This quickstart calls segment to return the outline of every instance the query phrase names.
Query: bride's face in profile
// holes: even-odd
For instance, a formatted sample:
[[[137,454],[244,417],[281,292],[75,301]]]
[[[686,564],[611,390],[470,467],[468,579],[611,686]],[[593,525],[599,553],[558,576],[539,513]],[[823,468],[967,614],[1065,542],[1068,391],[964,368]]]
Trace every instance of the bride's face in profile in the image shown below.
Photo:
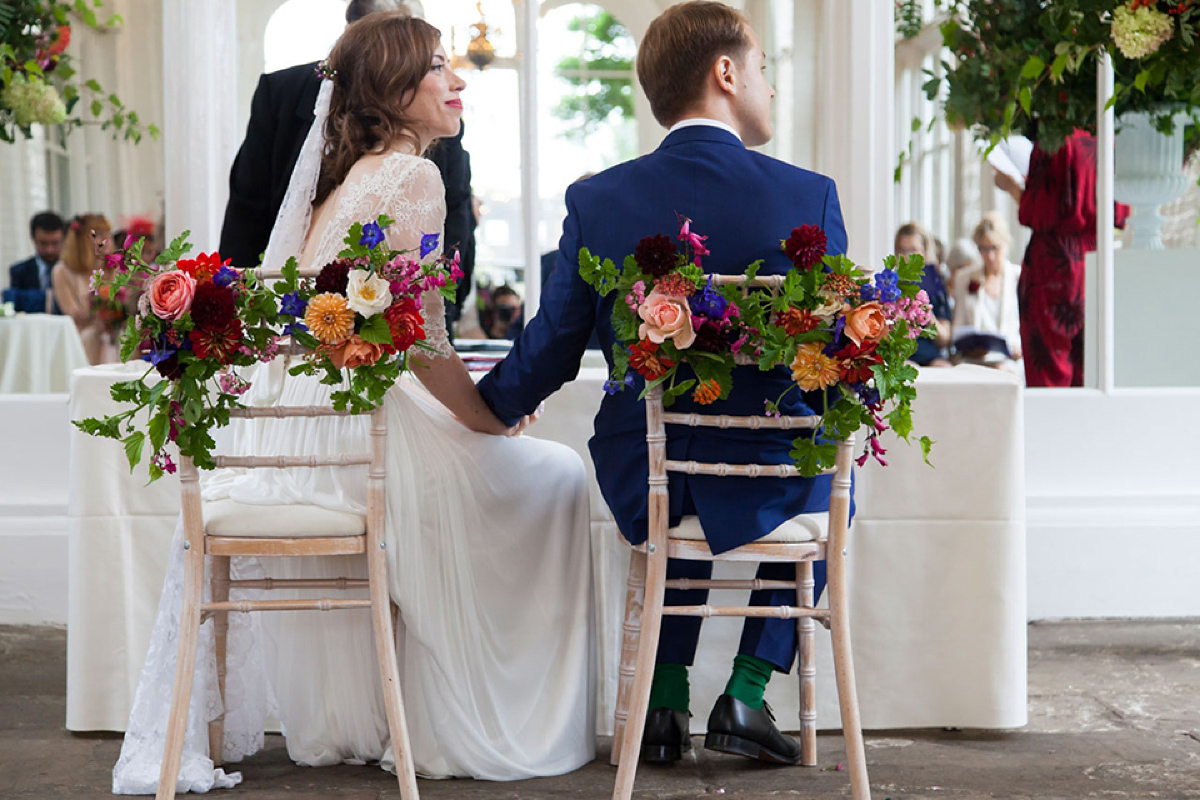
[[[431,66],[421,82],[407,112],[423,142],[427,144],[438,138],[457,136],[461,125],[462,105],[460,94],[467,84],[451,69],[446,52],[440,45],[433,55]]]

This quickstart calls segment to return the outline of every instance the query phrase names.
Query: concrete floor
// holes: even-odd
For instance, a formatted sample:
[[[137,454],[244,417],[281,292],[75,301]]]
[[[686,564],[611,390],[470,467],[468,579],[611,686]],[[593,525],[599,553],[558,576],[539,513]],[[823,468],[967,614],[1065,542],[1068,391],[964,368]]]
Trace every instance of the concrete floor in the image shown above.
[[[1200,798],[1200,620],[1139,622],[1117,621],[1033,624],[1029,630],[1030,725],[1018,732],[906,730],[867,733],[868,756],[873,798],[973,799],[978,798]],[[65,630],[40,627],[0,627],[0,800],[67,797],[84,799],[109,797],[110,771],[120,748],[119,735],[78,735],[65,732]],[[697,756],[671,767],[640,769],[635,798],[837,798],[850,796],[845,773],[835,767],[845,756],[840,735],[820,736],[820,769],[774,768],[697,749]],[[243,764],[244,784],[218,796],[251,800],[314,800],[318,798],[398,798],[395,780],[375,767],[298,768],[288,762],[281,738],[272,736],[266,750]],[[609,798],[615,772],[607,763],[608,745],[603,741],[599,760],[568,776],[504,784],[467,781],[420,781],[422,798],[520,800]]]

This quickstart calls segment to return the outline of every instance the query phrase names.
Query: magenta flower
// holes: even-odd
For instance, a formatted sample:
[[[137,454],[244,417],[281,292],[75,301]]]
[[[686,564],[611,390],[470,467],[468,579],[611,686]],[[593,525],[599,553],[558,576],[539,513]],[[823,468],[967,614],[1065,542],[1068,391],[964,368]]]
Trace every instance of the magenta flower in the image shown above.
[[[701,266],[700,256],[709,255],[710,251],[704,246],[703,242],[707,240],[708,236],[701,236],[695,233],[691,232],[690,226],[691,220],[684,217],[679,234],[679,241],[692,248],[695,262],[697,266]]]

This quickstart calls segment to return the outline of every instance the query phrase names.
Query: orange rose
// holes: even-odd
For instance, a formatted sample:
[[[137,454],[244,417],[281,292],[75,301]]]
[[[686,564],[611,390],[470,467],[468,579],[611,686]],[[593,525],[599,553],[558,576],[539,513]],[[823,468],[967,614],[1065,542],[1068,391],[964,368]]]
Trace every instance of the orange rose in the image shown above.
[[[886,315],[879,302],[868,302],[848,312],[845,316],[846,320],[845,333],[856,345],[861,345],[865,341],[877,341],[886,333],[887,325]]]
[[[382,345],[362,340],[358,334],[354,334],[330,351],[330,357],[337,369],[346,368],[354,368],[362,366],[370,366],[376,363],[385,351]]]
[[[174,321],[189,311],[196,290],[196,280],[189,274],[177,270],[159,274],[152,281],[148,290],[150,307],[154,314],[163,320]]]
[[[638,334],[639,339],[647,339],[659,345],[667,339],[672,339],[677,349],[686,349],[694,343],[696,336],[693,328],[690,309],[685,297],[662,294],[656,288],[646,297],[645,301],[638,309],[638,314],[644,322],[640,326]]]

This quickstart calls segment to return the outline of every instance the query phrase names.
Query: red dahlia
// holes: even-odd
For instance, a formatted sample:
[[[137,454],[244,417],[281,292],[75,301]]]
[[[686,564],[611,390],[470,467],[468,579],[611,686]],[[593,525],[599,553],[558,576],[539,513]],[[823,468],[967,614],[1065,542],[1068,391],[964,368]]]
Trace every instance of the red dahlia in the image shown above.
[[[654,380],[665,374],[675,364],[672,360],[658,355],[659,344],[647,340],[643,340],[630,347],[630,356],[629,363],[638,373],[648,380]]]
[[[876,342],[864,340],[860,346],[851,342],[833,354],[834,358],[840,361],[841,367],[840,377],[843,382],[854,384],[864,383],[873,377],[871,366],[883,363],[883,359],[875,350]]]
[[[634,257],[639,269],[643,272],[656,278],[662,277],[675,268],[677,260],[677,253],[676,246],[669,237],[660,234],[643,238],[638,244],[635,250]]]
[[[212,330],[223,328],[236,319],[235,298],[230,288],[218,286],[210,281],[197,284],[191,308],[191,314],[193,322],[197,328]]]
[[[820,227],[813,225],[804,225],[794,229],[788,239],[784,240],[781,247],[797,268],[808,270],[820,263],[826,252],[827,244],[827,238],[824,232]]]
[[[405,351],[412,347],[415,342],[427,338],[423,329],[424,319],[411,299],[406,298],[384,310],[384,317],[390,328],[393,340],[392,350],[384,349],[389,352]]]
[[[223,326],[210,329],[198,328],[190,332],[189,337],[193,345],[194,352],[197,357],[204,360],[212,358],[222,364],[229,364],[241,345],[243,333],[241,321],[235,318]]]
[[[816,330],[820,325],[820,319],[807,310],[802,310],[793,308],[781,314],[779,320],[781,325],[789,336],[795,336]]]
[[[212,280],[213,276],[219,271],[222,265],[228,265],[232,262],[228,259],[222,262],[218,253],[214,252],[210,254],[202,253],[195,259],[182,259],[177,262],[177,269],[190,275],[199,283],[206,283]]]
[[[345,295],[347,290],[348,274],[353,262],[347,259],[338,259],[324,266],[316,278],[316,293],[331,293]]]

